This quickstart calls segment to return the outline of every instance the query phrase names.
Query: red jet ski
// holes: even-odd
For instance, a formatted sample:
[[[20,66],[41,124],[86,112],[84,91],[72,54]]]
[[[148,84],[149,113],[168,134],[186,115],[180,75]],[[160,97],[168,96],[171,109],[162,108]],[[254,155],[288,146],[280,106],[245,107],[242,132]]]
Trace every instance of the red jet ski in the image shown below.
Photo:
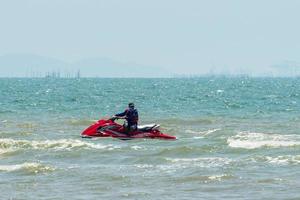
[[[140,126],[139,125],[137,130],[128,134],[126,134],[126,130],[124,126],[117,123],[114,121],[119,118],[112,118],[107,120],[105,119],[101,119],[95,123],[90,126],[81,133],[82,138],[103,137],[110,137],[122,139],[144,138],[159,139],[176,139],[176,137],[162,133],[158,130],[159,126],[160,125],[154,124]]]

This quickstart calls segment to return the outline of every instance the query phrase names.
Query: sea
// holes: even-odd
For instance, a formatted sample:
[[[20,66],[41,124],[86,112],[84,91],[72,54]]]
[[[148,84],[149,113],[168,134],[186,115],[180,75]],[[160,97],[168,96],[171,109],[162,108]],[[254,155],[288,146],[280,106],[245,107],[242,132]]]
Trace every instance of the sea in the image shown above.
[[[193,199],[300,199],[300,78],[207,77],[195,78],[19,78],[0,78],[0,199],[135,199],[139,200],[154,199],[172,200]],[[143,139],[123,140],[112,138],[99,138],[95,139],[81,138],[81,132],[97,120],[125,110],[129,102],[134,102],[139,112],[140,124],[158,123],[162,132],[176,136],[177,140]]]

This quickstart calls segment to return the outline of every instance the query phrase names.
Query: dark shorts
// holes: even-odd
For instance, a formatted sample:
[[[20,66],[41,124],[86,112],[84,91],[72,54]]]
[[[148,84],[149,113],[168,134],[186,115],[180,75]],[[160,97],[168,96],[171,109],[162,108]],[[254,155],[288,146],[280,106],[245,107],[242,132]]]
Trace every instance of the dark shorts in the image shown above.
[[[133,131],[137,130],[137,124],[132,124],[128,123],[127,126],[128,131]]]
[[[131,131],[133,131],[137,130],[137,124],[131,124],[133,125],[128,125],[128,129]]]

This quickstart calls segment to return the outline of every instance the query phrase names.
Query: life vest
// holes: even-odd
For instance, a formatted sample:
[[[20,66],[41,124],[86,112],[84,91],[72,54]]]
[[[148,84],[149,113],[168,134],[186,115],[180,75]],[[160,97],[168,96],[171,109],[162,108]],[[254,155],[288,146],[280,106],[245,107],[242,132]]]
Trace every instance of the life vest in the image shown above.
[[[127,109],[126,112],[126,118],[128,122],[128,123],[133,124],[137,124],[138,120],[138,113],[137,109]]]

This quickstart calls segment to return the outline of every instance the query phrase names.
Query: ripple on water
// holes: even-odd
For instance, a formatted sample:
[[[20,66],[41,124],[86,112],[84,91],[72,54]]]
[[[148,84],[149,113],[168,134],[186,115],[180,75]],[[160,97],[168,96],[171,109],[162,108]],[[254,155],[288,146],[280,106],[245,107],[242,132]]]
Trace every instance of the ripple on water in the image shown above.
[[[206,168],[215,167],[221,167],[226,165],[230,165],[233,161],[232,159],[219,157],[201,157],[197,158],[166,158],[166,160],[176,165],[183,166],[194,166]]]
[[[216,175],[204,175],[180,177],[175,179],[176,182],[179,183],[199,182],[205,182],[203,183],[214,182],[219,182],[227,180],[233,179],[236,177],[230,174],[218,174]]]
[[[83,119],[80,120],[76,119],[71,119],[73,120],[69,120],[65,123],[68,125],[77,126],[87,126],[96,122],[98,120]]]

